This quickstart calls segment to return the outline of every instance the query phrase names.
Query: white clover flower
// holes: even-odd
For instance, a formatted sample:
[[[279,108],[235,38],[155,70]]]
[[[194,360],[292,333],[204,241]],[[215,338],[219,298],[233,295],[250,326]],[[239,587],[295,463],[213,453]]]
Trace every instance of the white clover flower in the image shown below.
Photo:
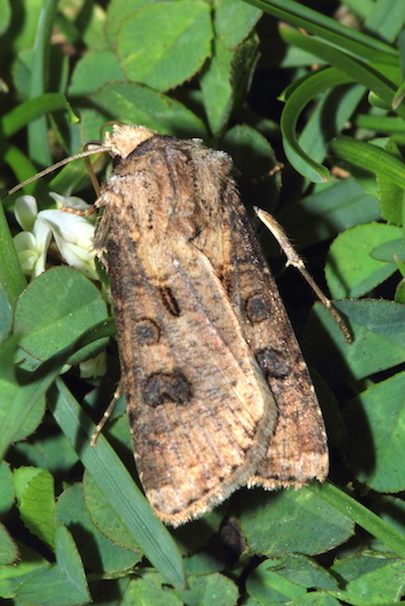
[[[26,195],[17,199],[15,203],[15,215],[18,222],[25,231],[18,233],[13,239],[14,244],[20,264],[25,274],[35,278],[45,270],[46,257],[52,234],[50,227],[38,217],[38,210],[36,201],[33,196]]]
[[[93,358],[86,360],[79,365],[80,371],[80,376],[83,378],[95,378],[99,376],[103,376],[106,374],[107,366],[107,358],[106,353],[107,352],[103,351]]]
[[[25,195],[16,199],[14,212],[16,219],[24,231],[30,232],[33,230],[34,224],[37,217],[38,212],[38,208],[36,200],[34,196],[29,195]]]
[[[81,216],[54,209],[39,211],[38,217],[47,222],[51,230],[57,246],[62,256],[68,265],[74,267],[91,279],[96,280],[98,279],[92,248],[94,233],[94,225]]]
[[[45,270],[46,257],[52,235],[61,254],[67,264],[73,266],[91,279],[98,280],[98,276],[92,251],[94,232],[94,225],[82,216],[56,209],[45,210],[38,212],[37,202],[33,196],[26,195],[17,199],[15,205],[15,216],[24,231],[14,236],[14,243],[24,273],[36,277]],[[90,206],[79,198],[71,196],[64,197],[52,192],[51,195],[59,207],[65,206],[85,211]]]

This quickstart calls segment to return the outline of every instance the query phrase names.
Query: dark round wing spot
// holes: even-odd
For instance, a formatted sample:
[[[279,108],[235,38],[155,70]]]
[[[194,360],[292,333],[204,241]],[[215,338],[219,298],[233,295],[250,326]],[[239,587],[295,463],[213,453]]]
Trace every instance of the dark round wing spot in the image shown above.
[[[266,378],[270,378],[281,379],[286,377],[291,371],[291,361],[285,353],[279,350],[269,348],[265,348],[256,352],[256,358]]]
[[[136,337],[141,345],[152,345],[158,343],[160,338],[160,328],[158,324],[153,320],[145,317],[138,320],[135,325]]]
[[[142,388],[142,392],[145,402],[153,407],[163,405],[168,402],[184,405],[190,402],[192,395],[191,386],[183,373],[179,371],[175,371],[172,373],[165,373],[161,372],[153,373],[146,379]]]
[[[264,299],[261,295],[256,293],[252,295],[246,300],[245,305],[246,313],[249,319],[253,323],[258,323],[263,321],[269,318],[271,314],[271,310],[268,301]]]

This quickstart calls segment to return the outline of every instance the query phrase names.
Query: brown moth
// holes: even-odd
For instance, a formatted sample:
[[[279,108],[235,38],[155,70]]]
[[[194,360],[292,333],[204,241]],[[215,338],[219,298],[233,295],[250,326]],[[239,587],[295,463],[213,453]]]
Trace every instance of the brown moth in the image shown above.
[[[267,489],[302,485],[314,478],[324,480],[329,469],[325,427],[310,376],[279,294],[241,202],[233,179],[231,158],[225,153],[206,148],[199,140],[182,140],[154,133],[146,128],[120,125],[106,136],[103,148],[116,159],[116,168],[103,186],[95,206],[104,210],[96,235],[95,250],[102,259],[106,250],[117,328],[122,375],[136,463],[142,485],[154,510],[165,523],[177,526],[199,516],[227,498],[238,487],[260,485]]]

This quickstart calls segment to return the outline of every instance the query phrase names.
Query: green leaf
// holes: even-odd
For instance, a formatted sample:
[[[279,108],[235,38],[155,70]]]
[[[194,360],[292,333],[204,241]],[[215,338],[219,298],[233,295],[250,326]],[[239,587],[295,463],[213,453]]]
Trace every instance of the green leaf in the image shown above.
[[[17,350],[17,339],[15,336],[9,338],[0,345],[0,421],[2,424],[2,438],[6,441],[8,437],[13,441],[22,440],[32,433],[38,426],[42,419],[45,409],[45,398],[39,397],[36,401],[30,402],[30,407],[23,410],[19,419],[16,415],[15,404],[15,400],[20,394],[20,387],[16,380],[15,373],[14,361]],[[18,428],[14,434],[7,436],[7,429],[8,424],[12,418],[16,419],[18,423]]]
[[[403,209],[405,202],[405,193],[403,188],[393,183],[382,174],[378,172],[377,177],[377,182],[379,193],[379,204],[381,209],[382,217],[389,223],[397,225],[402,225],[403,221]],[[397,146],[394,141],[389,140],[384,147],[384,149],[402,161],[402,156]]]
[[[29,79],[29,98],[32,99],[44,94],[47,78],[51,45],[49,43],[51,38],[58,2],[57,0],[44,0],[42,8],[39,15],[36,33],[33,47],[30,78]],[[45,167],[51,165],[51,153],[48,145],[44,144],[47,140],[47,122],[44,115],[34,120],[29,122],[27,131],[28,139],[29,157]]]
[[[201,68],[211,49],[212,29],[209,4],[201,0],[179,0],[175,2],[158,2],[154,4],[146,5],[137,11],[124,22],[119,32],[117,43],[117,52],[123,70],[128,80],[144,84],[157,90],[163,91],[175,87],[191,77]]]
[[[329,250],[325,273],[329,290],[333,298],[337,299],[346,297],[353,298],[358,297],[367,293],[387,279],[396,270],[396,266],[391,263],[385,263],[377,260],[371,256],[373,249],[383,244],[399,238],[402,234],[402,230],[398,227],[375,223],[357,226],[342,233],[335,239]]]
[[[0,35],[2,35],[7,29],[9,25],[11,16],[11,10],[10,5],[8,0],[0,0]]]
[[[357,478],[375,490],[390,493],[399,492],[405,490],[405,471],[398,461],[402,456],[403,446],[405,435],[403,428],[405,424],[405,404],[404,400],[405,386],[405,373],[398,374],[370,387],[355,398],[350,400],[345,411],[345,420],[349,441],[356,440],[358,446],[350,451],[351,466]]]
[[[401,498],[385,495],[381,496],[373,502],[373,509],[379,516],[399,533],[405,536],[405,519],[404,515],[405,511],[405,503]],[[379,539],[374,539],[371,543],[372,550],[383,552],[387,550],[385,546]]]
[[[89,473],[85,472],[83,483],[83,495],[92,523],[109,539],[118,545],[133,550],[138,550],[139,546],[133,535],[129,533],[125,523],[116,511],[112,503],[105,496],[96,482]]]
[[[286,103],[282,113],[280,125],[283,137],[283,144],[286,155],[292,166],[301,174],[312,181],[318,183],[327,181],[329,178],[329,172],[326,168],[315,161],[303,150],[298,142],[296,131],[297,129],[297,123],[301,113],[308,103],[314,99],[318,94],[330,88],[335,87],[340,84],[346,84],[352,81],[351,77],[335,68],[328,68],[311,74],[302,80],[299,84],[294,86],[292,90],[288,91]]]
[[[400,306],[390,301],[386,301],[381,299],[377,300],[367,299],[368,300],[346,301],[335,301],[334,305],[351,321],[364,327],[376,334],[388,340],[392,346],[396,345],[401,346],[403,342],[400,329],[405,310]],[[356,334],[354,334],[354,342],[356,339]],[[372,373],[377,372],[372,369]]]
[[[128,124],[141,124],[165,134],[184,136],[190,135],[204,137],[206,133],[206,129],[198,117],[179,102],[161,93],[152,90],[145,86],[132,83],[108,83],[91,96],[92,101],[98,106],[104,109],[110,117]]]
[[[405,361],[405,306],[390,301],[376,300],[365,300],[363,301],[335,301],[334,306],[350,320],[350,326],[353,336],[353,343],[347,344],[340,329],[327,310],[320,304],[316,303],[305,330],[305,338],[302,344],[306,358],[309,364],[314,366],[324,379],[332,386],[353,378],[360,379],[394,366]],[[324,330],[320,331],[320,323]]]
[[[12,450],[14,456],[30,465],[46,469],[55,475],[65,474],[78,462],[78,458],[72,447],[63,434],[54,432],[47,426],[38,427],[38,429],[33,437],[32,435],[29,441],[20,442],[13,445]]]
[[[381,134],[403,133],[405,129],[405,124],[403,119],[395,116],[374,115],[363,114],[359,113],[355,118],[354,123],[357,127],[379,132]]]
[[[62,524],[56,526],[55,545],[56,565],[24,582],[17,590],[16,595],[21,602],[31,604],[37,604],[41,606],[77,606],[91,602],[90,596],[81,560],[71,534]]]
[[[209,575],[196,577],[191,577],[188,579],[189,589],[177,592],[181,599],[189,606],[211,606],[215,603],[215,606],[233,606],[237,603],[239,595],[239,590],[233,581],[220,573],[214,573]]]
[[[2,428],[0,435],[0,459],[4,456],[7,449],[21,430],[26,420],[31,414],[46,391],[58,375],[70,356],[76,351],[87,344],[112,334],[111,325],[107,320],[88,330],[67,347],[45,362],[29,377],[25,377],[26,383],[19,386],[13,378],[6,376],[0,386],[5,390],[5,394],[0,400],[2,405],[0,409]]]
[[[141,559],[142,555],[132,550],[122,548],[111,541],[94,526],[85,504],[82,484],[77,484],[64,491],[58,500],[56,508],[56,521],[62,523],[68,527],[72,534],[78,547],[85,566],[87,570],[98,571],[111,574],[130,569]]]
[[[90,438],[95,429],[76,401],[62,382],[58,380],[58,393],[54,402],[51,406],[55,418],[69,440],[77,451],[82,462],[95,481],[105,497],[126,526],[128,531],[148,558],[152,562],[167,581],[175,586],[180,587],[184,585],[184,575],[181,557],[171,536],[161,522],[152,511],[147,501],[135,484],[120,460],[102,435],[98,436],[96,448],[90,446]]]
[[[111,48],[115,47],[122,26],[134,13],[148,5],[156,4],[156,0],[113,0],[108,3],[107,17],[105,25],[105,28],[108,41]]]
[[[250,33],[262,15],[262,12],[246,3],[238,0],[216,0],[214,4],[215,9],[214,24],[216,34],[222,41],[227,48],[232,49],[236,48]]]
[[[89,6],[88,11],[84,11],[85,15],[85,26],[82,32],[83,41],[88,48],[95,51],[102,50],[107,50],[108,46],[105,31],[106,13],[99,4],[93,4]],[[77,25],[74,12],[73,10],[70,20],[69,18],[70,14],[67,10],[64,14],[69,20],[69,30]],[[58,26],[64,34],[65,31],[58,19]],[[75,28],[76,29],[78,38],[81,32]],[[79,27],[82,25],[79,18]],[[68,39],[68,34],[65,35]]]
[[[334,593],[337,597],[347,603],[357,606],[367,606],[389,604],[401,598],[405,585],[405,562],[401,560],[388,559],[373,555],[357,555],[335,563],[332,567],[332,571],[341,579],[345,589]]]
[[[329,91],[324,93],[317,103],[312,112],[311,116],[305,125],[299,139],[299,144],[311,158],[320,162],[324,160],[328,150],[328,142],[342,130],[350,119],[364,96],[365,88],[361,85],[355,85],[353,86],[347,86],[335,87]]]
[[[176,596],[172,589],[164,585],[163,579],[159,575],[152,571],[143,571],[142,577],[132,578],[127,586],[123,595],[120,600],[120,606],[133,606],[138,605],[152,606],[160,604],[167,606],[183,606],[184,602]]]
[[[79,119],[72,109],[65,96],[58,93],[47,93],[25,102],[18,105],[3,116],[0,123],[2,127],[2,136],[9,137],[14,134],[36,118],[48,113],[62,109],[66,111],[71,122],[78,122]]]
[[[275,493],[268,493],[256,490],[249,493],[249,507],[244,509],[241,513],[240,524],[247,543],[251,551],[273,557],[278,557],[290,552],[298,552],[303,554],[314,555],[333,548],[347,540],[353,533],[353,523],[344,515],[340,513],[306,488],[300,490],[288,489]],[[245,491],[240,491],[236,496],[246,502],[247,496]]]
[[[184,565],[187,576],[197,575],[197,576],[210,574],[214,572],[221,572],[227,567],[223,559],[223,551],[222,549],[215,553],[211,553],[210,545],[208,544],[207,548],[199,551],[184,559]]]
[[[294,601],[294,606],[341,606],[341,602],[340,602],[330,595],[322,592],[311,592]]]
[[[249,595],[262,605],[284,603],[294,599],[294,605],[304,605],[307,589],[311,591],[310,595],[314,601],[309,601],[308,605],[318,606],[338,603],[331,597],[332,602],[323,602],[323,598],[329,598],[324,594],[316,594],[315,589],[330,591],[338,588],[337,580],[323,569],[308,558],[294,555],[279,559],[266,560],[251,572],[246,583],[246,589]]]
[[[383,520],[373,512],[328,481],[323,483],[312,482],[308,487],[309,491],[318,497],[322,499],[336,510],[347,516],[381,541],[388,549],[402,558],[404,558],[405,552],[405,540],[404,535],[392,526]]]
[[[0,421],[2,429],[0,433],[0,458],[2,458],[7,448],[11,442],[17,439],[22,439],[34,431],[41,419],[44,411],[44,399],[40,396],[36,399],[34,398],[21,403],[21,408],[17,407],[17,402],[21,394],[21,389],[16,380],[14,373],[14,360],[16,352],[17,339],[11,338],[1,344],[0,349]]]
[[[405,190],[405,163],[393,155],[378,147],[372,144],[359,141],[344,136],[340,136],[331,143],[331,147],[334,153],[342,159],[366,170],[374,172],[394,184]]]
[[[395,292],[395,296],[394,298],[395,302],[404,304],[405,302],[405,281],[403,277],[397,286]]]
[[[376,198],[368,193],[364,189],[352,176],[334,183],[332,182],[315,193],[303,198],[299,202],[288,205],[275,216],[297,248],[304,248],[336,236],[343,230],[368,221],[378,220],[382,217]]]
[[[13,441],[17,442],[23,440],[32,434],[37,429],[41,422],[44,416],[46,404],[44,396],[41,396],[35,403],[32,407],[30,413],[25,416],[21,425],[15,435]],[[17,390],[14,394],[17,395]]]
[[[18,505],[21,517],[24,523],[29,530],[43,541],[52,547],[55,545],[55,525],[54,512],[55,508],[54,485],[54,480],[52,475],[46,470],[30,467],[21,467],[14,471],[13,479],[17,497]]]
[[[6,294],[2,287],[0,282],[0,342],[4,340],[6,336],[9,332],[11,328],[12,322],[12,307],[9,303],[6,298]]]
[[[295,44],[304,50],[312,53],[316,55],[322,60],[338,69],[353,81],[363,85],[389,107],[392,107],[393,100],[397,90],[397,83],[400,77],[398,67],[386,65],[384,62],[380,65],[376,64],[373,66],[352,57],[331,45],[322,42],[318,39],[312,36],[304,35],[298,31],[287,28],[282,30],[283,36],[289,43]],[[399,105],[395,108],[398,115],[405,117],[405,109]]]
[[[337,588],[338,584],[335,578],[311,559],[300,555],[291,555],[280,559],[276,558],[262,562],[258,567],[254,569],[247,579],[246,588],[249,594],[261,603],[265,603],[271,599],[281,599],[271,595],[274,590],[286,590],[286,598],[294,593],[299,596],[303,595],[309,589],[318,589],[329,591]]]
[[[33,45],[37,28],[40,11],[43,7],[43,0],[30,0],[30,10],[26,11],[25,18],[21,21],[21,25],[14,41],[16,50],[29,47]]]
[[[277,571],[273,570],[274,565],[277,560],[271,560],[271,562],[264,562],[255,569],[249,576],[246,586],[247,592],[260,603],[277,602],[288,602],[297,599],[306,594],[306,589],[293,581],[285,578],[284,576],[279,575]]]
[[[378,61],[390,63],[396,62],[397,53],[396,49],[374,37],[369,36],[352,28],[347,27],[335,19],[323,15],[320,11],[306,7],[300,2],[292,0],[245,0],[253,5],[283,21],[290,23],[303,30],[314,34],[347,51],[370,61]],[[360,3],[356,1],[356,7]]]
[[[400,238],[386,243],[373,249],[371,253],[372,257],[377,260],[389,263],[393,263],[397,264],[402,261],[403,263],[405,260],[405,242],[403,238]]]
[[[22,151],[15,146],[5,144],[3,157],[4,163],[8,165],[15,175],[17,182],[21,182],[33,176],[36,172],[36,167]],[[23,191],[26,194],[32,194],[43,189],[41,182],[38,181],[31,183],[24,186]],[[16,183],[12,184],[16,186]],[[21,267],[20,272],[22,273]]]
[[[206,63],[200,77],[200,84],[203,96],[204,104],[211,130],[216,135],[220,134],[225,128],[234,107],[240,103],[245,97],[253,75],[253,71],[259,57],[258,52],[259,40],[257,36],[253,34],[253,28],[260,16],[261,12],[245,3],[238,0],[217,0],[214,4],[215,15],[214,20],[215,37],[213,43],[213,55]]]
[[[7,463],[3,461],[0,464],[0,517],[2,517],[9,511],[12,506],[14,502],[14,489],[12,477],[12,473]]]
[[[6,599],[15,597],[17,588],[25,581],[50,568],[51,564],[47,560],[40,557],[38,553],[28,548],[24,545],[20,544],[20,551],[18,560],[12,566],[6,565],[4,566],[0,565],[0,596]]]
[[[90,52],[86,54],[79,60],[74,69],[69,89],[69,95],[85,96],[92,93],[102,86],[108,81],[115,81],[126,80],[118,58],[113,52],[103,50]],[[102,64],[103,70],[98,69]]]
[[[274,152],[266,138],[256,130],[246,125],[236,125],[228,131],[220,143],[220,148],[225,150],[231,155],[233,162],[240,174],[237,182],[248,185],[252,199],[257,201],[262,208],[270,208],[275,205],[279,192],[279,183],[272,173],[277,166],[277,160]]]
[[[275,606],[287,602],[299,606],[338,606],[338,602],[328,594],[316,591],[316,589],[331,591],[338,588],[337,580],[308,558],[301,556],[286,556],[286,558],[266,560],[251,572],[246,583],[246,589],[249,595],[258,603],[264,606],[271,604]]]
[[[0,522],[0,566],[9,565],[13,564],[17,560],[19,553],[17,546],[7,530],[4,525]],[[1,571],[0,573],[0,596],[1,594]]]
[[[253,35],[244,41],[235,49],[229,49],[221,39],[215,39],[213,46],[213,56],[207,63],[200,77],[200,84],[203,96],[205,109],[212,133],[218,136],[222,133],[226,126],[233,110],[240,100],[244,98],[251,81],[253,71],[259,57],[258,49],[259,43],[257,36]]]
[[[5,312],[0,315],[0,320],[1,336],[4,337],[8,332],[11,326],[12,313],[18,297],[25,288],[27,284],[18,259],[2,204],[0,202],[0,240],[1,244],[0,251],[0,285],[2,306]]]
[[[376,36],[381,40],[393,43],[405,24],[405,17],[403,9],[403,2],[400,0],[377,0],[374,4],[374,6],[364,24],[365,30],[371,32],[375,32]]]
[[[106,318],[108,314],[106,305],[101,297],[100,292],[93,283],[77,271],[68,267],[56,267],[42,274],[28,286],[18,302],[15,314],[14,329],[23,335],[19,345],[31,358],[31,363],[35,363],[32,359],[42,361],[48,358],[77,339],[85,330]],[[88,346],[71,357],[71,363],[76,363],[93,356],[106,344],[107,339],[103,339]]]

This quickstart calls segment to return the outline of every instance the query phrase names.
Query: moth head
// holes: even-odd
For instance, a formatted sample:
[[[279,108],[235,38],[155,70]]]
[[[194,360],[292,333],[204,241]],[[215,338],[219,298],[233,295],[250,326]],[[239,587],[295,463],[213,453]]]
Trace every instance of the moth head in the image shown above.
[[[146,127],[140,126],[135,126],[119,124],[113,124],[113,133],[107,132],[104,139],[103,146],[113,157],[127,158],[130,153],[143,142],[155,135],[155,133]]]

